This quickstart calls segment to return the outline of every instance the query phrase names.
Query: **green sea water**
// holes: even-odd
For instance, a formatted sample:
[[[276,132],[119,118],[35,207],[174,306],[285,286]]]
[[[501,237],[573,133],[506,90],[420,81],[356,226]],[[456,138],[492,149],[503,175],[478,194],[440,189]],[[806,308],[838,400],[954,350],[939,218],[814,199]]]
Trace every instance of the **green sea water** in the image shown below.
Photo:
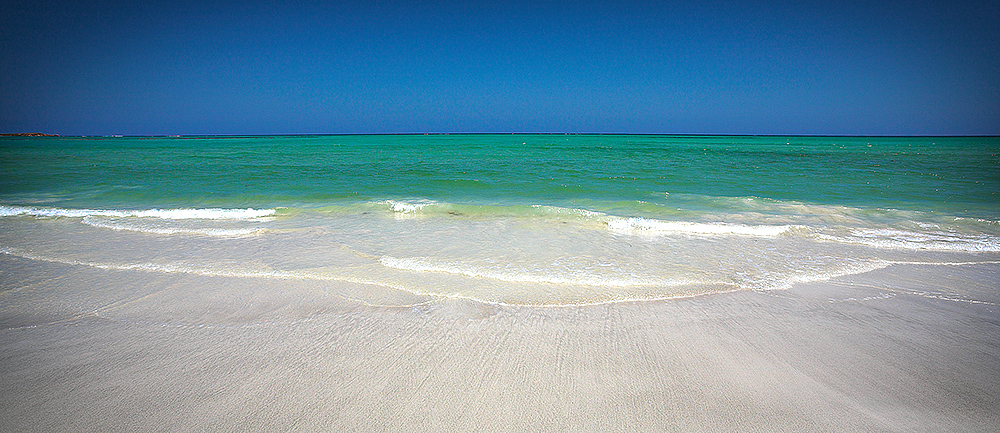
[[[1000,137],[844,137],[593,135],[496,135],[387,135],[215,137],[0,137],[0,248],[6,254],[30,259],[115,269],[351,282],[434,296],[461,296],[493,302],[530,303],[571,303],[654,298],[745,289],[770,289],[903,263],[949,264],[1000,260]]]
[[[0,185],[0,202],[7,204],[41,204],[78,208],[100,208],[296,206],[311,207],[349,202],[394,199],[421,199],[468,204],[563,204],[593,202],[595,207],[624,202],[670,203],[669,193],[714,197],[755,197],[808,203],[940,211],[995,219],[1000,204],[1000,139],[994,137],[779,137],[556,135],[379,135],[375,136],[335,136],[55,138],[7,138],[0,140],[0,169],[5,174]]]

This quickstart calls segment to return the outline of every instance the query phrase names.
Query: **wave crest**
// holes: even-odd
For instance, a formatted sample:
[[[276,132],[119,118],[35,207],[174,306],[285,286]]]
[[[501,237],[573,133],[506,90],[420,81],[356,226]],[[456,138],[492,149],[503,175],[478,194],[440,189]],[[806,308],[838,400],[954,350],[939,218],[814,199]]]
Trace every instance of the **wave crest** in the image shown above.
[[[44,208],[0,205],[0,217],[13,216],[56,217],[83,218],[96,216],[125,218],[129,217],[142,218],[154,218],[178,220],[183,219],[231,220],[251,219],[272,216],[276,213],[278,209],[255,209],[251,208],[241,209],[206,208],[168,209],[126,210],[80,209]]]

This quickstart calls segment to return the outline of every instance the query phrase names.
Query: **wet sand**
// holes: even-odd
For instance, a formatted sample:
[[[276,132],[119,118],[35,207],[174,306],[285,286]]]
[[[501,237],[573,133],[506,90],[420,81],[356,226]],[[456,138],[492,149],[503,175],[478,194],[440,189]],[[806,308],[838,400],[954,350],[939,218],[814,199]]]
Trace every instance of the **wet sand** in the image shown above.
[[[895,265],[885,269],[776,291],[747,291],[669,300],[555,307],[494,305],[465,300],[396,296],[390,306],[355,301],[365,290],[347,285],[317,287],[317,283],[110,270],[34,261],[2,254],[0,264],[0,431],[858,431],[999,431],[1000,422],[1000,264],[954,266]]]

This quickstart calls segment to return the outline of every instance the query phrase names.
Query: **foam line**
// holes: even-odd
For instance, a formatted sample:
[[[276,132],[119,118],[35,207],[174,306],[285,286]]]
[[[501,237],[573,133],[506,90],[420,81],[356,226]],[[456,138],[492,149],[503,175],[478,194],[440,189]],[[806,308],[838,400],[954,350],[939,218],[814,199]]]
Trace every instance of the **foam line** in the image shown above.
[[[202,209],[164,209],[130,210],[73,209],[53,208],[44,208],[0,205],[0,217],[11,216],[62,217],[81,218],[91,216],[116,217],[123,218],[127,217],[173,219],[173,220],[190,219],[233,220],[250,219],[271,216],[276,213],[277,209],[255,209],[251,208],[239,209],[206,208]]]
[[[1000,252],[1000,238],[986,235],[974,236],[965,236],[956,234],[937,232],[921,233],[903,230],[887,229],[863,229],[852,231],[851,235],[847,236],[817,235],[817,239],[842,243],[861,245],[877,248],[888,249],[949,251],[968,252]]]
[[[193,234],[217,237],[237,237],[255,235],[265,231],[265,229],[259,228],[230,229],[212,228],[197,229],[193,228],[174,228],[152,227],[142,227],[132,226],[125,224],[116,224],[112,222],[100,221],[91,217],[85,217],[81,223],[95,227],[119,231],[128,231],[155,234],[163,235],[186,234]]]
[[[629,279],[595,276],[569,277],[547,274],[535,274],[524,272],[502,272],[459,263],[433,263],[427,259],[415,258],[400,259],[383,255],[378,261],[383,265],[390,268],[415,272],[438,272],[465,276],[475,278],[486,278],[500,281],[520,283],[535,283],[564,284],[603,287],[682,286],[700,284],[707,284],[714,285],[731,283],[688,280],[636,279]]]
[[[676,233],[706,235],[735,235],[769,237],[777,236],[788,231],[793,226],[787,225],[755,225],[720,223],[698,223],[681,221],[677,222],[663,221],[637,217],[627,218],[615,218],[608,219],[607,223],[610,230],[618,232],[641,234],[665,234]]]
[[[32,260],[109,270],[136,271],[141,271],[165,273],[179,273],[205,276],[224,277],[279,279],[333,281],[379,286],[412,293],[412,291],[401,285],[354,277],[331,275],[320,275],[307,273],[269,270],[245,270],[195,266],[146,263],[105,263],[63,259],[34,254],[4,247],[0,247],[0,253]]]

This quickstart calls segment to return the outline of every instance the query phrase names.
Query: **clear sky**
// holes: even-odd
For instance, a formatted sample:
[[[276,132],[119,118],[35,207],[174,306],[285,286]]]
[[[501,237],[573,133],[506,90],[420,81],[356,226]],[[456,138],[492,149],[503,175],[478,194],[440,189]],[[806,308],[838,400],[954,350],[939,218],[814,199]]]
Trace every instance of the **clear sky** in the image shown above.
[[[259,134],[442,132],[594,132],[615,133],[926,135],[1000,134],[1000,3],[996,1],[802,1],[578,2],[534,1],[365,1],[221,2],[209,0],[86,1],[4,0],[0,6],[0,132],[46,132],[66,135]]]

